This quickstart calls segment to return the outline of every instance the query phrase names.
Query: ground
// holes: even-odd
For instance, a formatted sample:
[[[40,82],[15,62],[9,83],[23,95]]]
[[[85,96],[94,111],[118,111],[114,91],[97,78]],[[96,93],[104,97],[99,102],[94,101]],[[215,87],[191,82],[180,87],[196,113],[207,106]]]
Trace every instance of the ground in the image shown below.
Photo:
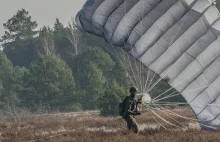
[[[33,142],[97,142],[126,142],[130,141],[137,142],[180,142],[184,141],[189,142],[215,142],[220,141],[220,132],[212,132],[200,131],[199,127],[197,123],[193,121],[194,117],[193,113],[187,109],[176,109],[171,111],[182,116],[192,119],[192,121],[184,118],[170,117],[171,116],[155,110],[155,114],[156,113],[164,119],[164,121],[158,118],[149,111],[147,110],[140,116],[136,118],[140,126],[141,132],[137,135],[126,129],[126,123],[119,117],[103,117],[99,116],[97,111],[93,111],[76,113],[61,113],[50,115],[34,115],[25,119],[16,122],[1,120],[0,125],[0,138],[2,142],[24,142],[28,141]]]

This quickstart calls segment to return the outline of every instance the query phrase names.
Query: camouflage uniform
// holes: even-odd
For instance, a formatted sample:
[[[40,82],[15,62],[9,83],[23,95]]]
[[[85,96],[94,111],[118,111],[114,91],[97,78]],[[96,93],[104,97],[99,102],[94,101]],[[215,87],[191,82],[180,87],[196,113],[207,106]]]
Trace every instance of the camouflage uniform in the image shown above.
[[[139,131],[139,127],[136,121],[135,120],[134,114],[135,115],[136,115],[135,108],[136,103],[135,99],[130,96],[125,100],[125,109],[124,118],[127,123],[127,126],[129,130],[131,129],[136,133],[140,132]]]

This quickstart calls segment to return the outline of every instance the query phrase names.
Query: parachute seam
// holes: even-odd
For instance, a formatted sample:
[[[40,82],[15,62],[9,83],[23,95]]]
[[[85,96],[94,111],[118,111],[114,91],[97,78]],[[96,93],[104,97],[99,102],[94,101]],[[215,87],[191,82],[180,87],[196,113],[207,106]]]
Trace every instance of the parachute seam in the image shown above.
[[[188,12],[190,16],[196,20],[200,19],[199,18],[197,19],[194,15],[194,14],[191,13],[193,12],[199,13],[200,16],[198,17],[202,17],[204,15],[200,13],[199,12],[192,9],[191,8],[189,12]]]
[[[214,117],[214,119],[206,121],[206,122],[210,122],[216,120],[220,115],[220,113]],[[217,97],[216,98],[214,102],[219,98],[219,96]]]
[[[154,44],[151,48],[148,49],[151,50],[149,49],[153,48],[154,45],[157,44],[164,48],[166,50],[163,52],[167,52],[165,51],[170,47],[168,46],[169,47],[164,47],[159,44],[158,42],[159,42],[161,38],[169,43],[173,42],[172,43],[171,45],[182,35],[184,34],[184,32],[180,35],[178,35],[180,36],[176,38],[176,40],[170,41],[169,41],[164,37],[166,33]],[[187,13],[189,13],[189,17],[190,15],[195,21],[187,28],[189,28],[194,24],[195,24],[196,21],[203,16],[203,15],[199,13],[199,14],[198,18],[196,18],[190,13],[193,11],[197,13],[198,13],[198,12],[192,9]],[[158,59],[154,59],[149,65],[153,64],[153,62],[154,62]],[[145,55],[146,53],[147,52],[149,52],[147,51],[141,56],[141,57]],[[173,27],[172,27],[168,30],[172,30]],[[163,54],[162,52],[162,54],[158,56],[158,58]],[[181,22],[180,25],[183,23],[185,22]],[[180,19],[178,22],[179,22],[182,20]],[[176,24],[178,24],[177,22]]]
[[[206,44],[201,40],[200,39],[206,35],[203,36],[198,40],[196,41],[198,42],[205,45],[204,47],[205,49],[204,50],[211,44],[215,41],[220,34],[218,35],[216,35],[214,34],[212,30],[213,28],[212,27],[208,30],[207,34],[210,30],[213,34],[214,35],[215,35],[215,39],[208,45]],[[195,59],[198,61],[196,58],[203,52],[203,50],[200,54],[195,57],[192,56],[194,60]],[[187,53],[188,55],[192,55],[188,53],[190,49],[192,46],[184,53]],[[172,78],[172,81],[182,73],[183,71],[179,73],[178,74],[173,80]],[[194,61],[192,61],[185,67],[187,67]],[[202,67],[203,67],[199,62],[198,62],[201,66]],[[194,45],[196,43],[195,41]],[[190,83],[191,84],[193,81]]]
[[[200,16],[197,18],[196,19],[193,15],[192,17],[192,13],[191,15],[190,12],[188,12],[191,17],[195,20],[196,20],[196,21],[192,23],[193,24],[189,26],[192,26],[201,16],[201,13]],[[160,39],[162,39],[167,42],[169,43],[172,41],[169,41],[164,37],[165,35],[168,31],[165,33],[164,34],[158,41],[160,41]],[[171,30],[173,27],[174,26],[177,24],[178,24],[182,25],[180,24],[185,22],[177,23],[181,21],[181,18],[179,21],[175,23],[176,24],[172,26],[169,30]],[[164,47],[158,42],[157,41],[154,45],[156,44],[165,49],[165,50],[169,48],[166,48]],[[172,42],[173,44],[176,40]],[[149,50],[151,49],[150,47]],[[147,51],[144,53],[145,54]],[[197,11],[196,13],[198,13]],[[192,9],[191,8],[191,10],[192,10]],[[181,35],[180,34],[180,36],[181,36]],[[177,37],[177,39],[178,39],[178,38]],[[152,47],[153,47],[153,46],[152,45]]]
[[[201,94],[205,92],[207,95],[207,91],[206,93],[208,87],[204,89],[200,94],[195,97],[195,99],[199,97]],[[196,116],[200,115],[208,106],[208,105],[204,107]],[[216,81],[219,76],[220,78],[220,74],[213,82],[211,82],[209,86],[210,86]],[[214,102],[215,102],[218,97],[218,96],[214,99],[215,100],[209,103],[210,104]],[[193,102],[191,100],[191,102],[189,104]],[[194,101],[194,100],[193,99],[193,101]]]
[[[186,33],[187,30],[194,25],[197,21],[204,16],[204,12],[199,19],[198,17],[198,20],[193,23],[190,27],[179,36],[172,44],[176,42],[184,33]],[[163,52],[164,53],[160,55],[157,59],[157,60],[156,60],[149,65],[149,66],[153,64],[165,53],[170,47],[170,46]],[[206,10],[210,7],[210,5],[207,9],[206,7]],[[193,10],[192,7],[191,9]],[[207,21],[206,23],[208,23]],[[190,11],[190,10],[189,9],[189,11]],[[194,9],[194,11],[195,11],[195,10]],[[171,44],[171,46],[172,46],[172,45]],[[178,76],[177,75],[177,77],[178,77]]]
[[[193,59],[197,61],[197,63],[201,66],[204,71],[206,68],[204,68],[202,64],[198,61],[199,60],[188,53],[187,52],[186,50],[181,56],[185,53],[186,54],[193,58]],[[191,61],[190,65],[192,63]],[[197,41],[198,41],[198,40],[197,39]],[[197,57],[198,57],[198,56],[197,55]],[[188,63],[188,65],[189,65],[189,64]]]
[[[191,46],[203,36],[208,32],[208,28],[207,30],[204,34],[200,36],[191,44],[189,44],[188,48],[184,51],[182,53],[179,57],[178,59],[177,57],[177,60],[180,59],[180,58]],[[160,58],[165,55],[166,52],[172,47],[174,46],[172,46],[173,44],[172,44],[164,53],[163,51],[163,55],[162,53],[160,57],[158,57],[158,59],[153,62],[151,65],[153,64]],[[198,20],[193,24],[193,25],[188,28],[178,39],[184,34],[191,28],[192,28],[192,26],[194,26]],[[165,67],[161,72],[160,74],[168,68]],[[176,61],[176,59],[175,61],[173,61],[169,64],[171,65]],[[205,22],[204,22],[206,26],[207,28],[207,23]],[[177,78],[184,70],[176,77]],[[190,64],[186,67],[187,68]],[[170,82],[171,83],[174,81]],[[210,27],[209,25],[208,27]],[[175,42],[176,42],[175,40],[174,44]]]
[[[104,28],[106,24],[106,23],[111,15],[115,12],[118,7],[124,2],[122,0],[122,2],[117,5],[119,6],[114,7],[116,8],[112,10],[109,14],[110,15],[105,15],[101,13],[99,13],[98,12],[97,10],[99,9],[97,8],[92,17],[92,23],[96,23],[95,22],[95,20],[93,20],[95,12],[96,13],[97,11],[97,13],[105,17],[106,17],[106,19],[103,24],[103,25],[98,24],[102,27],[102,32],[101,30],[103,36],[105,33],[104,32]],[[103,0],[103,2],[104,2],[104,1]],[[93,24],[93,25],[94,25],[95,24]]]
[[[112,10],[109,14],[110,15],[105,15],[101,13],[98,14],[105,16],[106,17],[107,17],[103,25],[101,25],[102,29],[102,35],[106,35],[104,34],[109,31],[105,30],[104,29],[104,28],[111,15],[116,11],[119,7],[120,6],[125,2],[123,0],[122,2],[118,4],[115,8],[115,9]],[[111,42],[105,37],[107,36],[104,36],[104,40],[107,42]],[[97,10],[97,9],[96,8],[96,10]]]
[[[155,8],[159,7],[157,6],[162,2],[158,3],[159,4],[155,6],[152,10],[151,12],[150,12],[142,18],[142,20],[137,23],[134,28],[133,27],[131,34],[133,31],[137,33],[140,33],[138,32],[137,31],[136,27],[139,23],[140,24],[141,21],[146,18],[146,16],[150,13],[152,13],[156,11],[156,12],[156,13],[160,13],[155,10],[157,9]],[[144,35],[153,25],[156,21],[158,21],[158,19],[160,19],[161,18],[163,14],[161,13],[159,14],[161,14],[158,18],[157,20],[156,19],[154,23],[152,23],[152,25],[147,29],[145,29],[147,30],[143,33],[137,35]],[[131,49],[129,49],[130,52],[133,47],[134,49],[135,44],[140,40],[142,36],[140,36],[132,46],[131,44]],[[167,7],[169,8],[163,11],[166,12],[174,5],[174,4],[178,2],[177,0],[176,2],[175,2],[169,7]],[[129,41],[129,38],[128,39]]]
[[[208,87],[206,88],[204,88],[202,92],[195,97],[190,103],[191,103],[202,94],[202,93],[207,91],[207,88],[210,88]],[[212,64],[214,62],[220,57],[220,55],[218,55],[215,60],[212,60],[214,61],[210,63],[210,64],[206,69],[210,67]],[[213,79],[215,80],[211,82],[209,86],[211,86],[218,78],[219,76],[220,78],[220,74],[215,78],[217,79]],[[207,107],[206,105],[197,115],[197,116],[203,112]],[[200,75],[201,77],[201,74],[203,74],[205,70],[204,71],[194,80],[193,80],[194,82]],[[215,99],[216,99],[219,97],[217,96]],[[189,86],[191,84],[190,82]]]
[[[220,116],[220,113],[213,118],[213,119],[206,121],[204,122],[210,122],[215,120],[216,119]],[[199,112],[196,116],[200,115],[209,105],[207,105],[204,109],[203,108],[201,112],[200,110],[200,114]],[[208,104],[212,104],[220,97],[218,96],[214,99],[215,100]],[[214,116],[213,113],[212,116]]]
[[[205,69],[205,70],[202,70],[204,71],[200,74],[199,74],[197,78],[190,83],[189,84],[189,85],[199,77],[203,74],[206,69],[210,67],[220,56],[219,54]],[[206,91],[207,88],[205,88],[202,92],[195,97],[190,103],[196,99],[198,97],[205,91]],[[218,77],[217,75],[217,78],[209,84],[212,85],[214,81],[215,82],[216,81],[219,76],[220,78],[220,74]],[[213,42],[210,44],[211,45]],[[203,53],[205,50],[202,52]],[[183,90],[185,90],[184,88]],[[216,40],[215,39],[215,41],[216,41]],[[187,87],[188,87],[188,86],[187,85]]]
[[[219,56],[214,60],[212,61],[208,67],[204,69],[203,67],[203,71],[198,75],[199,76],[195,78],[191,83],[188,83],[190,84],[186,86],[183,90],[183,91],[181,91],[182,93],[185,89],[186,88],[190,85],[195,81],[196,81],[198,77],[200,77],[204,72],[207,68],[209,68],[214,61],[218,58],[219,58]],[[201,96],[201,93],[203,93],[206,89],[207,88],[203,89],[203,91],[195,97],[190,103],[196,99],[200,94]],[[216,79],[209,84],[211,85]],[[218,78],[220,76],[219,74]],[[198,61],[197,60],[197,62],[198,62]]]
[[[170,29],[169,27],[166,31],[162,31],[164,32],[159,36],[157,41],[161,38],[171,29],[172,29],[172,27],[178,23],[191,9],[191,7],[189,5],[185,4],[183,4],[188,10],[187,9],[185,14],[184,14],[178,19],[169,12],[168,11],[170,10],[166,11],[173,17],[174,17],[175,20],[176,18],[176,22],[174,24],[170,24]],[[158,43],[156,42],[154,43],[153,44],[153,45],[152,45],[147,49],[140,55],[139,56],[138,58],[140,58],[150,49],[151,49],[155,43]],[[150,64],[149,65],[149,66],[155,62],[157,60],[155,60]],[[173,40],[171,45],[175,42],[178,38],[174,41]],[[166,49],[165,47],[166,50],[162,53],[165,53],[169,47]],[[161,54],[158,58],[162,55],[164,54]],[[165,40],[167,41],[166,38]],[[170,40],[169,43],[171,42]]]
[[[138,24],[145,18],[143,17],[146,17],[150,11],[156,7],[161,1],[158,3],[154,5],[156,6],[154,6],[151,4],[150,4],[147,2],[149,6],[153,7],[152,8],[148,7],[149,11],[140,18],[137,22],[137,23],[132,26],[129,27],[131,27],[130,32],[130,34],[128,31],[127,34],[129,36],[126,37],[127,39],[124,39],[124,44],[125,42],[124,46],[127,42],[127,41],[129,38],[131,33],[136,26]],[[118,26],[117,26],[116,30],[114,31],[113,35],[114,37],[115,32],[118,28]],[[119,25],[121,22],[119,22],[119,24],[118,25]],[[125,17],[124,15],[123,19]]]
[[[81,18],[88,22],[92,28],[92,29],[90,29],[92,32],[89,32],[89,33],[91,33],[91,34],[95,32],[93,31],[93,23],[92,23],[92,18],[94,14],[98,7],[100,6],[104,1],[102,1],[101,3],[98,4],[96,9],[93,11],[87,9],[88,7],[85,8],[85,11],[91,12],[92,13],[92,16],[91,19],[87,19],[83,17],[81,15],[79,17],[80,20]],[[85,30],[85,27],[83,25],[81,21],[79,21],[80,22],[82,27],[83,27],[84,30]],[[88,32],[88,31],[87,32]]]
[[[197,61],[197,64],[198,62],[200,66],[204,69],[205,69],[199,62],[197,59],[188,53],[187,52],[186,50],[180,57],[181,58],[184,54],[185,52],[185,54],[190,56],[192,59],[192,61],[185,67],[186,69],[189,65],[190,64],[195,60]],[[162,73],[167,70],[167,69],[173,67],[171,66],[175,65],[176,62],[173,63],[162,72]],[[179,73],[178,74],[174,79],[170,80],[170,84],[179,74],[181,74],[183,71]],[[179,58],[176,60],[177,61]]]
[[[184,6],[185,9],[186,7],[186,11],[179,19],[172,14],[169,10],[179,2],[181,1],[179,1],[178,1],[170,7],[165,13],[166,13],[175,19],[176,23],[175,21],[173,24],[168,22],[166,19],[166,18],[163,20],[161,20],[167,23],[168,23],[169,27],[168,29],[164,31],[162,29],[161,31],[163,32],[158,36],[156,41],[157,41],[170,29],[183,17],[191,10],[191,7],[184,1],[182,1],[181,2]],[[140,55],[138,55],[139,60],[140,59],[156,42],[154,40],[154,44],[153,42],[146,50],[146,46],[144,52],[140,53]],[[163,15],[150,27],[147,31],[152,27],[155,26],[156,26],[159,28],[157,29],[161,29],[158,27],[157,24],[158,20],[160,20],[165,14]],[[145,33],[146,34],[148,32],[145,32]]]
[[[200,115],[208,106],[208,105],[202,109],[196,116]],[[208,104],[212,104],[217,100],[218,96],[210,103]],[[214,120],[215,118],[213,119],[205,122],[208,122]],[[207,94],[207,92],[205,90],[204,92]]]
[[[115,27],[113,32],[109,32],[109,31],[107,32],[111,34],[111,37],[109,37],[109,40],[112,41],[113,36],[119,24],[122,20],[127,14],[136,4],[132,5],[130,9],[127,11],[122,11],[126,13],[122,13],[122,18],[118,23],[116,27]],[[124,1],[116,10],[121,6],[123,6],[121,5],[125,3],[125,1]],[[141,0],[137,0],[137,2],[135,3],[137,3]],[[113,13],[109,16],[109,18],[108,19],[110,18]],[[127,1],[128,2],[132,3],[133,2]],[[124,8],[123,10],[125,10]],[[107,20],[107,21],[108,21],[108,20]]]

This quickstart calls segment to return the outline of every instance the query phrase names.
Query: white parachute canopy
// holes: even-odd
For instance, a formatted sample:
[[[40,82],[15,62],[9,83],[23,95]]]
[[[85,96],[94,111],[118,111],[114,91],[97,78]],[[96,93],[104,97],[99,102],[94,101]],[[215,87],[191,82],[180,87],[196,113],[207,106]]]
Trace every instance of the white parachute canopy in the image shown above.
[[[145,93],[144,95],[143,93],[143,98],[142,98],[144,103],[146,104],[151,102],[151,100],[152,100],[150,95]]]
[[[143,104],[149,104],[152,100],[151,96],[150,95],[146,93],[141,93],[143,94],[138,94],[135,96],[140,97],[141,97],[143,102]]]
[[[218,104],[220,104],[220,26],[219,11],[213,4],[211,0],[88,0],[80,12],[76,15],[76,21],[78,26],[85,31],[103,38],[110,44],[121,47],[129,54],[133,56],[147,67],[164,79],[184,97],[195,113],[200,123],[214,127],[220,126],[220,108]]]

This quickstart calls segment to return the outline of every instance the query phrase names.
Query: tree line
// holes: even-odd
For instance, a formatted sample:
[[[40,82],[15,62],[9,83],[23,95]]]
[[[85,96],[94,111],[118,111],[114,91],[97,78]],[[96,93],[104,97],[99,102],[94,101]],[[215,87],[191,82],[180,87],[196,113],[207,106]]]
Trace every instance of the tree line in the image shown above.
[[[72,21],[65,27],[57,18],[53,28],[47,27],[45,26],[37,30],[38,25],[36,21],[33,21],[27,10],[23,9],[20,10],[4,24],[5,33],[1,38],[3,50],[0,54],[0,107],[2,108],[13,105],[13,106],[30,109],[32,111],[36,111],[39,107],[43,106],[51,110],[67,111],[90,110],[99,109],[103,115],[117,115],[117,105],[126,94],[127,96],[127,89],[129,85],[129,81],[124,69],[120,62],[116,61],[107,51],[96,43],[100,43],[99,39],[91,39],[90,35],[80,32],[77,28],[74,21]],[[117,74],[123,74],[120,76]]]

